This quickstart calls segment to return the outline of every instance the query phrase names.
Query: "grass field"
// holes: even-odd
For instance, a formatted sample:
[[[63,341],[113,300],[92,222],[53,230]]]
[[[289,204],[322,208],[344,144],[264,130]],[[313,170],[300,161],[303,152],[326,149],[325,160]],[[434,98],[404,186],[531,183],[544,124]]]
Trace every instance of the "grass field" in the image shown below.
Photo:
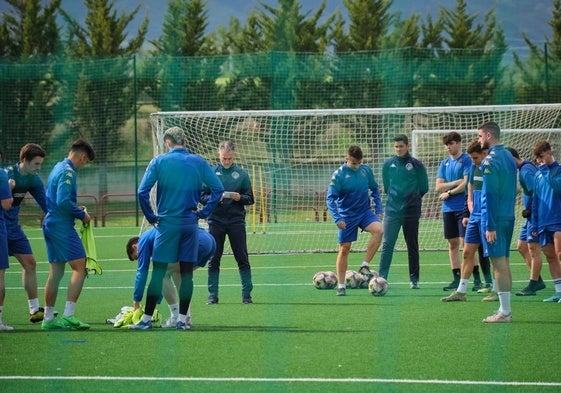
[[[4,320],[15,328],[14,332],[0,333],[2,364],[0,368],[0,392],[115,392],[130,391],[153,392],[354,392],[358,391],[393,392],[561,392],[559,334],[561,327],[561,304],[546,304],[541,301],[554,290],[546,267],[543,273],[549,287],[534,297],[512,297],[514,323],[487,325],[480,321],[499,306],[481,302],[482,295],[470,292],[466,303],[441,303],[442,286],[451,280],[446,252],[421,252],[421,290],[409,290],[405,252],[396,252],[389,280],[391,288],[385,297],[372,297],[366,289],[348,290],[346,297],[335,297],[335,290],[316,290],[310,283],[316,271],[334,269],[335,254],[252,255],[255,304],[242,306],[239,280],[232,256],[224,256],[219,305],[206,305],[206,269],[196,271],[192,330],[185,332],[157,329],[147,332],[115,329],[104,320],[115,316],[122,306],[130,304],[136,264],[125,259],[124,244],[129,237],[138,233],[138,228],[95,228],[98,255],[104,274],[87,278],[75,315],[93,326],[89,331],[47,332],[28,322],[26,297],[21,285],[20,265],[13,259],[7,274],[7,293],[4,309]],[[33,229],[27,231],[36,252],[41,303],[48,268],[41,231]],[[512,266],[515,291],[526,285],[528,273],[519,255],[513,252]],[[57,301],[57,310],[63,312],[68,273]],[[351,267],[357,269],[363,254],[352,254]],[[166,319],[170,312],[163,303],[159,308]]]

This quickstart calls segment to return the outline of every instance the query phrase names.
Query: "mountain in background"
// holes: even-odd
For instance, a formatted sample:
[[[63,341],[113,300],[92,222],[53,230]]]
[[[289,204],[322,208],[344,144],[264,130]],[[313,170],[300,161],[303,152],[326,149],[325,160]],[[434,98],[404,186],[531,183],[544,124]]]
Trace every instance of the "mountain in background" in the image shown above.
[[[546,37],[551,38],[552,32],[549,22],[552,18],[553,0],[496,0],[492,1],[476,0],[467,0],[469,15],[479,13],[478,23],[482,23],[484,14],[494,5],[495,9],[495,14],[504,31],[507,43],[512,48],[527,48],[523,40],[522,33],[526,33],[532,42],[539,44],[545,42]],[[228,26],[231,17],[237,17],[243,24],[248,13],[255,8],[259,8],[261,3],[278,7],[278,0],[207,0],[208,20],[209,24],[207,34],[213,32],[219,25]],[[147,35],[147,40],[154,40],[160,37],[164,18],[167,8],[167,2],[160,0],[116,0],[114,4],[118,12],[130,12],[140,5],[140,9],[134,21],[130,25],[132,35],[134,35],[145,15],[149,16],[149,29]],[[440,7],[454,9],[456,5],[456,0],[394,0],[391,10],[395,12],[401,12],[402,18],[406,18],[413,13],[419,13],[424,20],[429,12],[433,17],[437,17]],[[86,10],[82,0],[62,0],[62,8],[73,16],[83,25]],[[346,11],[341,0],[328,0],[324,16],[330,15],[338,9],[346,18]],[[321,0],[301,0],[302,12],[312,14],[322,2]]]

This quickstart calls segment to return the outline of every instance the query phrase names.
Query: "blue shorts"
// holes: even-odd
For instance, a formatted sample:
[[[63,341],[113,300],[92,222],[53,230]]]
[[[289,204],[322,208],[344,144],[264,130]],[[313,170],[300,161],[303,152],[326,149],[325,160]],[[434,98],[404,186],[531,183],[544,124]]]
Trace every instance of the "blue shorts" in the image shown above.
[[[467,225],[465,229],[465,233],[464,242],[471,244],[482,244],[485,250],[486,239],[485,235],[482,230],[480,221],[475,221],[469,220]]]
[[[496,231],[497,237],[495,242],[491,244],[488,243],[486,248],[484,248],[485,254],[492,258],[493,257],[509,257],[510,253],[510,245],[514,229],[514,219],[509,220],[501,220],[496,223],[497,227]]]
[[[74,260],[85,258],[86,254],[81,240],[74,227],[74,221],[50,221],[46,216],[42,227],[46,245],[48,261],[51,263],[58,262],[68,262]]]
[[[30,243],[27,237],[19,225],[17,228],[12,228],[9,233],[8,240],[8,249],[9,255],[14,256],[15,254],[19,254],[28,255],[33,253],[31,248]]]
[[[463,211],[457,211],[453,212],[443,212],[444,236],[445,239],[452,239],[460,237],[464,237],[465,233],[465,228],[462,223],[463,217]]]
[[[162,219],[155,228],[157,233],[154,242],[152,260],[156,262],[167,263],[185,262],[196,263],[198,254],[198,223],[178,225],[167,223]]]
[[[520,230],[519,236],[518,240],[529,243],[538,242],[540,238],[536,237],[533,237],[528,229],[530,225],[529,221],[527,220],[523,225]]]
[[[543,247],[547,245],[548,244],[553,244],[554,242],[554,237],[555,231],[544,230],[544,231],[539,234],[539,241],[541,246]]]
[[[216,248],[216,242],[214,238],[211,234],[206,231],[199,230],[199,237],[198,260],[194,267],[205,267],[208,261],[211,259],[215,252]]]
[[[344,219],[346,225],[346,229],[339,229],[338,234],[338,240],[339,244],[344,243],[353,242],[357,240],[358,236],[358,230],[359,228],[363,230],[367,227],[374,222],[380,222],[379,218],[371,210],[367,210],[361,215],[353,218],[352,220],[348,218]]]

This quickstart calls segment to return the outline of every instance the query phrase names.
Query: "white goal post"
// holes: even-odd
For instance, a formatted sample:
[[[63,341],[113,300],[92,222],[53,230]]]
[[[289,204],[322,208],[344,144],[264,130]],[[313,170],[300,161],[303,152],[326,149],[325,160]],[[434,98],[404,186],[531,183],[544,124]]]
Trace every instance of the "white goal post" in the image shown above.
[[[430,192],[423,198],[423,212],[419,232],[420,247],[424,250],[448,249],[443,236],[439,202],[434,190],[436,172],[439,162],[447,155],[441,140],[445,132],[458,131],[464,136],[464,150],[475,135],[477,128],[486,121],[496,121],[505,132],[505,145],[515,147],[523,157],[530,157],[532,146],[539,140],[549,140],[555,152],[561,148],[561,104],[531,105],[357,109],[262,111],[158,112],[150,115],[153,133],[155,155],[164,153],[163,134],[169,127],[178,126],[186,130],[188,150],[204,157],[212,164],[216,163],[219,142],[231,139],[236,145],[236,162],[247,170],[252,180],[256,204],[247,208],[248,249],[251,253],[333,252],[337,250],[337,230],[326,209],[325,192],[333,171],[344,162],[347,149],[352,144],[360,144],[365,154],[364,162],[372,167],[381,187],[381,167],[384,161],[393,155],[393,136],[405,133],[410,139],[413,154],[423,161],[429,174]],[[367,234],[361,234],[352,251],[364,251],[367,240]],[[401,236],[396,245],[396,249],[406,249]],[[514,233],[513,248],[518,234]]]

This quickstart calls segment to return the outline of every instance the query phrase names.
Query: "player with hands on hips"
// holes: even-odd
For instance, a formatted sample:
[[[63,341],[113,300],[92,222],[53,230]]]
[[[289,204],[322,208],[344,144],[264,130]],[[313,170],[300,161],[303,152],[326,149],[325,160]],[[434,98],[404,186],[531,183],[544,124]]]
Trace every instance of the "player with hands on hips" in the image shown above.
[[[206,160],[200,156],[191,153],[186,147],[186,132],[178,127],[171,127],[165,131],[163,138],[168,152],[153,158],[147,168],[137,192],[140,206],[147,221],[155,227],[157,232],[154,242],[152,275],[147,289],[146,302],[142,319],[135,325],[130,325],[131,330],[151,330],[151,321],[157,302],[161,296],[164,277],[166,274],[168,265],[179,261],[181,277],[180,296],[180,311],[176,326],[177,330],[188,330],[187,315],[193,293],[193,269],[197,260],[199,219],[207,218],[219,202],[224,189],[220,181]],[[200,197],[205,185],[211,190],[209,199],[204,207],[198,211]],[[153,187],[156,187],[156,210],[152,206],[150,195]]]

